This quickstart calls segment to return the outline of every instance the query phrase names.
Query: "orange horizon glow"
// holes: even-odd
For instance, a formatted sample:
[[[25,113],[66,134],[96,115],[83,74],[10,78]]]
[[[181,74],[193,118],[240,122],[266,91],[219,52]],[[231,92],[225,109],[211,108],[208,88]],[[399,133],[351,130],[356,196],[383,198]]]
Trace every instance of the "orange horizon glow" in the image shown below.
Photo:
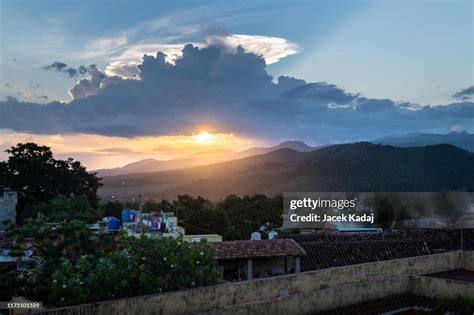
[[[211,150],[241,151],[262,143],[261,141],[244,136],[231,133],[222,133],[206,128],[186,135],[148,136],[131,137],[108,136],[89,134],[67,134],[41,135],[15,132],[8,129],[0,129],[0,160],[5,160],[8,155],[2,151],[18,143],[33,142],[50,147],[57,158],[64,158],[71,157],[79,161],[91,170],[103,168],[119,167],[138,160],[151,158],[159,160],[165,160],[181,158],[200,152]]]

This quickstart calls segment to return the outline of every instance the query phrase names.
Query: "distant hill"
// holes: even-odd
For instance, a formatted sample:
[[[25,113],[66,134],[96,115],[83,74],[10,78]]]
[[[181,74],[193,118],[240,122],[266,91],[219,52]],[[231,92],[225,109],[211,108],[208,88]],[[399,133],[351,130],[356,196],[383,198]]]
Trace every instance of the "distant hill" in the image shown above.
[[[316,150],[321,147],[315,147],[309,146],[305,143],[301,141],[285,141],[275,146],[269,147],[256,147],[246,150],[237,153],[237,157],[245,157],[264,154],[284,148],[289,149],[300,152],[308,152]]]
[[[173,199],[179,194],[201,195],[212,200],[217,200],[231,194],[237,195],[263,193],[269,195],[293,191],[451,191],[474,189],[474,154],[451,145],[437,145],[422,147],[404,148],[360,142],[362,143],[335,145],[308,152],[299,152],[289,149],[281,149],[265,154],[194,168],[144,174],[136,174],[103,178],[105,186],[100,189],[100,195],[105,199],[115,196],[119,198],[127,198],[141,194],[146,198],[161,199]]]
[[[231,150],[211,150],[213,151],[200,152],[190,155],[184,158],[167,160],[146,159],[131,163],[121,167],[109,169],[100,169],[96,171],[100,177],[122,175],[136,173],[146,173],[169,170],[174,169],[187,168],[201,165],[205,165],[219,162],[234,159],[235,157],[235,152]]]
[[[147,173],[177,169],[188,168],[196,166],[207,165],[220,162],[242,158],[254,155],[259,155],[284,148],[288,148],[300,152],[309,152],[318,148],[306,145],[303,141],[286,141],[272,147],[257,147],[239,152],[235,152],[231,150],[214,150],[199,152],[188,156],[184,158],[167,160],[146,159],[131,163],[121,167],[109,169],[102,169],[96,170],[101,177],[121,175],[137,173]]]
[[[451,144],[474,153],[474,134],[471,134],[465,131],[460,132],[453,132],[446,134],[413,133],[402,136],[391,136],[385,137],[372,141],[374,143],[379,143],[391,145],[401,147],[407,147],[422,146],[438,144]]]

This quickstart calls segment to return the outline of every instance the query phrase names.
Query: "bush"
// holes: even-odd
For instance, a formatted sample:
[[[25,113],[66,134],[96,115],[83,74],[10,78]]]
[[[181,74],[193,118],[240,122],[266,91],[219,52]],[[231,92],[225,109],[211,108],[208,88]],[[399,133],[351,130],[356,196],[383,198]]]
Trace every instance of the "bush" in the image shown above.
[[[64,257],[59,267],[53,274],[52,295],[52,300],[59,301],[58,305],[67,305],[139,295],[144,295],[186,288],[209,285],[217,283],[218,276],[214,251],[205,242],[197,243],[190,243],[180,239],[168,238],[151,238],[144,236],[137,238],[124,236],[122,239],[118,250],[105,255],[97,260],[89,256],[83,256],[74,264]]]

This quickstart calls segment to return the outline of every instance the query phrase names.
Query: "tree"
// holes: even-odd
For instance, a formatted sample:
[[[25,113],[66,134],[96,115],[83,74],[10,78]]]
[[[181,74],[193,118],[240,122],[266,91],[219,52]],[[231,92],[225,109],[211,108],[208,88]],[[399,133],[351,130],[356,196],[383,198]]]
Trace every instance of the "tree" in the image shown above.
[[[185,226],[187,234],[216,233],[222,235],[224,239],[228,240],[243,239],[249,239],[251,233],[263,225],[270,227],[280,227],[282,223],[283,203],[282,196],[268,197],[264,195],[245,196],[241,197],[234,195],[229,196],[222,201],[216,204],[212,204],[209,200],[199,197],[195,198],[188,195],[180,195],[177,200],[173,202],[173,207],[177,210],[179,224]]]
[[[84,195],[88,198],[90,205],[95,209],[98,205],[97,189],[101,186],[100,180],[95,173],[89,173],[81,163],[70,158],[66,160],[55,159],[50,148],[46,146],[41,146],[34,143],[21,143],[5,151],[10,155],[6,162],[0,162],[0,189],[9,188],[19,193],[19,201],[17,207],[19,220],[29,217],[35,217],[36,215],[33,210],[33,206],[41,202],[47,202],[59,195],[70,196],[79,196]]]
[[[6,300],[10,300],[12,292],[30,299],[42,301],[49,306],[70,305],[138,295],[150,294],[179,289],[216,284],[218,277],[215,250],[204,242],[192,243],[171,237],[151,238],[144,236],[137,238],[121,234],[117,242],[105,234],[101,234],[96,238],[92,238],[90,232],[81,221],[71,221],[55,225],[47,224],[40,220],[36,221],[28,220],[24,225],[11,227],[7,232],[8,236],[17,238],[17,246],[13,250],[13,254],[17,256],[23,255],[24,245],[34,239],[34,249],[31,264],[28,269],[17,274],[8,271],[0,275],[0,280],[6,285],[0,292]]]
[[[165,212],[174,212],[175,208],[171,203],[166,200],[162,199],[161,202],[156,202],[152,200],[150,200],[146,201],[143,205],[143,211],[146,212],[158,212],[162,211]]]
[[[17,293],[17,289],[22,285],[22,281],[18,277],[15,269],[10,266],[0,266],[0,300],[4,301],[8,301],[13,296]]]
[[[278,195],[274,197],[268,197],[264,195],[245,196],[241,197],[234,195],[230,195],[216,205],[216,208],[226,213],[230,221],[230,226],[234,227],[234,231],[238,234],[233,236],[234,239],[248,239],[253,231],[256,231],[260,226],[265,225],[271,227],[279,227],[282,225],[283,203],[282,196]]]
[[[123,209],[125,209],[124,204],[117,200],[111,201],[110,199],[109,201],[101,206],[102,211],[105,217],[106,216],[112,216],[121,219],[121,214]]]
[[[213,204],[208,200],[201,197],[194,198],[194,197],[187,195],[179,195],[177,200],[173,202],[173,207],[177,209],[178,221],[180,225],[184,226],[186,230],[186,234],[197,234],[216,233],[222,235],[229,227],[229,221],[226,214],[215,209]]]
[[[60,195],[47,202],[43,202],[33,206],[34,213],[40,213],[46,217],[49,222],[56,222],[78,220],[88,223],[95,223],[101,216],[101,212],[94,209],[90,204],[88,198],[84,195],[69,197]]]
[[[64,222],[60,224],[48,224],[43,220],[35,220],[27,219],[23,225],[13,225],[6,230],[6,236],[15,239],[16,243],[11,249],[11,255],[18,257],[23,256],[25,248],[33,246],[33,255],[27,270],[23,271],[18,274],[18,279],[21,279],[20,285],[16,291],[17,294],[25,296],[34,300],[42,301],[50,304],[54,304],[54,300],[52,300],[50,295],[51,277],[58,267],[63,257],[74,263],[81,257],[85,255],[97,258],[113,249],[113,242],[112,238],[104,234],[100,234],[98,238],[92,239],[89,230],[82,221],[75,220]]]

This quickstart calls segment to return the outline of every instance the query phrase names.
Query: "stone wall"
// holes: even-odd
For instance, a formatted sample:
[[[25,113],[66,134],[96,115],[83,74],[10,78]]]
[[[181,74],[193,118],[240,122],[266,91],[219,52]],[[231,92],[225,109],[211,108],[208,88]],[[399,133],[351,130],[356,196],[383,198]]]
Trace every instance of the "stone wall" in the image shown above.
[[[152,314],[183,314],[201,312],[215,313],[220,312],[235,312],[241,308],[245,309],[253,305],[256,314],[261,309],[270,308],[284,314],[291,310],[298,310],[305,312],[312,310],[345,305],[357,302],[368,297],[374,298],[402,292],[408,288],[408,276],[414,276],[434,272],[462,268],[466,260],[461,252],[450,252],[439,254],[407,258],[320,270],[271,278],[253,280],[171,292],[109,301],[50,310],[47,314],[135,314],[139,315]],[[469,256],[473,254],[464,252]]]

